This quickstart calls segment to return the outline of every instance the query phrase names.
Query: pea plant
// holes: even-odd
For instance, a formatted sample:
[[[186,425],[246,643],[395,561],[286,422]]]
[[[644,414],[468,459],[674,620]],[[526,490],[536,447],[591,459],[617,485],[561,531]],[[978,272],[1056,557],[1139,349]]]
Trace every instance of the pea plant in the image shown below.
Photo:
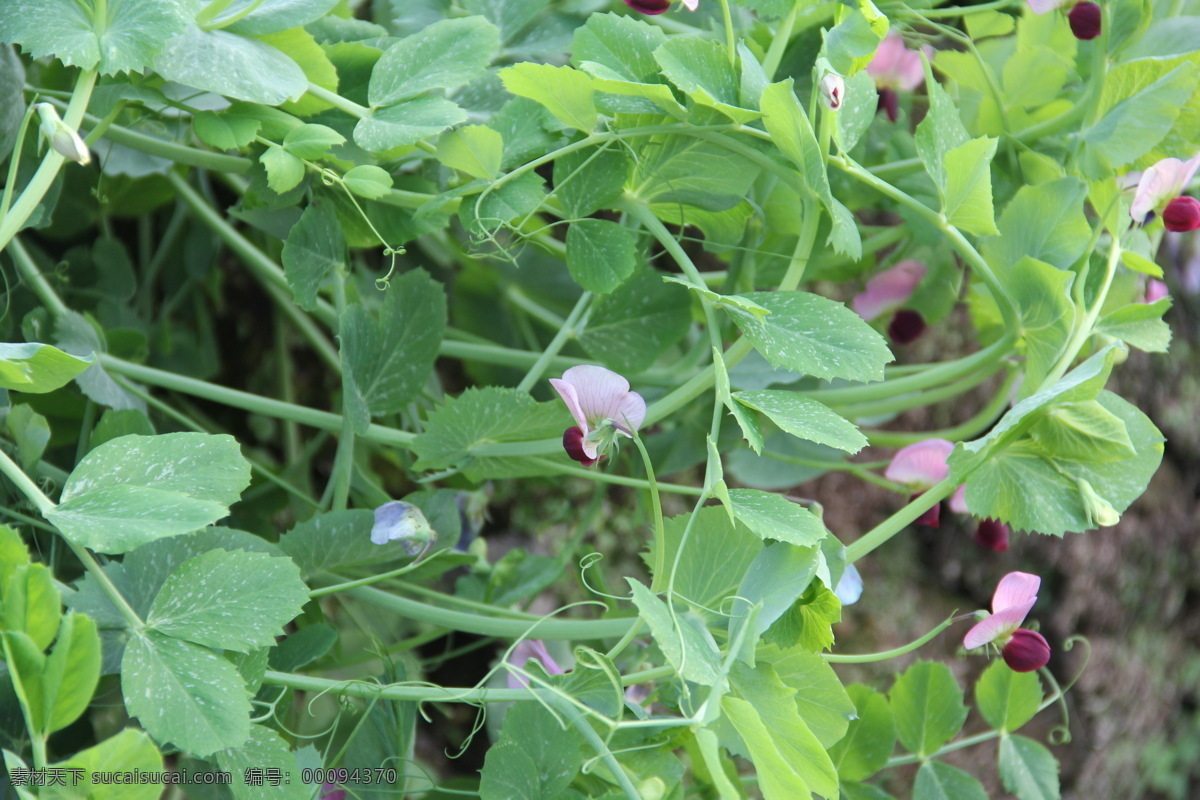
[[[946,513],[973,520],[981,560],[1025,540],[1116,526],[1160,465],[1164,438],[1145,413],[1104,387],[1131,349],[1166,352],[1171,285],[1156,260],[1165,233],[1200,229],[1200,202],[1187,194],[1200,162],[1200,5],[1194,0],[1006,0],[934,7],[931,0],[6,0],[0,4],[0,247],[5,289],[0,350],[2,663],[0,745],[19,798],[367,798],[600,799],[986,798],[985,782],[1027,800],[1059,798],[1058,761],[1045,743],[1016,731],[1064,697],[1063,642],[1039,632],[1039,571],[994,570],[991,608],[954,615],[913,641],[882,653],[838,626],[847,603],[885,628],[902,611],[855,566]],[[857,504],[864,530],[830,530],[824,512],[835,503]],[[862,490],[808,499],[808,481],[837,472]],[[949,402],[961,421],[933,431],[923,410]],[[981,673],[970,695],[980,718],[968,736],[962,675]],[[846,665],[870,663],[882,683],[847,683]]]

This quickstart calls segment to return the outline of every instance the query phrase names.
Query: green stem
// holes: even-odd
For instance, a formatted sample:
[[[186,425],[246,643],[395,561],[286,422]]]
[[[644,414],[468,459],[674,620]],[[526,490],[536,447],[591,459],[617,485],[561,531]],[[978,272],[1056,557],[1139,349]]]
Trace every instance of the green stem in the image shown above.
[[[590,305],[592,297],[591,292],[584,291],[580,296],[569,315],[545,349],[530,368],[517,387],[518,391],[528,392],[542,376],[551,362],[566,344],[570,340],[577,334],[580,321]]]
[[[953,7],[933,9],[917,10],[912,11],[913,16],[926,19],[933,19],[963,17],[988,11],[1003,9],[1014,4],[1018,0],[992,0],[992,2],[984,3],[978,5],[963,7]]]
[[[56,319],[65,315],[69,310],[38,268],[31,255],[26,249],[19,238],[14,237],[10,244],[10,251],[15,266],[23,281],[27,283],[42,304],[48,308],[52,317]]]
[[[1102,285],[1095,298],[1092,306],[1081,320],[1058,361],[1039,388],[1044,389],[1056,383],[1067,371],[1092,334],[1113,281],[1122,250],[1119,240],[1115,236],[1111,244],[1106,265],[1106,272]]]
[[[641,456],[647,475],[648,487],[651,499],[654,520],[655,564],[652,574],[651,591],[656,593],[661,590],[661,576],[665,571],[665,563],[666,541],[661,499],[651,459],[639,435],[634,431],[634,441]]]
[[[731,65],[736,64],[737,57],[736,44],[736,36],[733,23],[730,6],[728,0],[719,0],[722,12],[729,61]]]
[[[769,82],[773,79],[790,40],[800,8],[800,3],[794,3],[792,8],[784,18],[776,30],[763,62],[762,66]]]
[[[1013,370],[1014,365],[1001,362],[994,362],[963,378],[928,390],[898,396],[890,399],[843,405],[839,407],[839,412],[851,418],[877,416],[901,412],[918,407],[931,405],[962,394],[976,387],[990,379],[1005,366]]]
[[[901,447],[930,438],[939,438],[951,441],[963,441],[971,439],[981,434],[999,418],[1009,404],[1011,390],[1019,374],[1015,369],[1010,369],[1003,382],[986,406],[968,420],[956,426],[938,430],[924,432],[902,433],[886,431],[864,430],[872,446],[893,447]]]
[[[406,566],[387,572],[369,576],[364,578],[323,587],[309,591],[309,599],[315,599],[326,595],[344,591],[362,586],[368,586],[386,580],[407,574],[423,566],[436,558],[440,554],[448,551],[443,550],[435,553],[428,559],[414,561]]]
[[[579,467],[572,464],[561,464],[545,459],[533,458],[528,461],[533,465],[552,468],[558,473],[564,475],[570,475],[606,483],[643,489],[649,488],[649,482],[643,479],[607,473],[594,468]],[[703,490],[692,486],[670,483],[656,482],[657,488],[661,491],[677,494],[699,496]],[[556,440],[548,440],[556,443],[557,448],[561,449],[561,443]]]
[[[830,654],[822,654],[826,661],[833,663],[868,663],[887,660],[912,652],[930,641],[952,624],[956,620],[952,617],[947,619],[921,637],[905,645],[890,650],[877,653],[854,655]]]
[[[959,483],[959,479],[947,477],[928,490],[913,499],[906,505],[846,548],[846,563],[850,565],[886,542],[929,509],[954,492]]]

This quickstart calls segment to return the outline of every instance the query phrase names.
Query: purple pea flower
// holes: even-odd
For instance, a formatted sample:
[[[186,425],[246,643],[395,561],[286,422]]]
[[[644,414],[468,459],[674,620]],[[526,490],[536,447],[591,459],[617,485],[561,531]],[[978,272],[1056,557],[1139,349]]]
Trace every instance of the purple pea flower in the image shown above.
[[[906,486],[914,491],[913,497],[918,496],[949,475],[947,460],[954,447],[953,443],[943,439],[928,439],[902,448],[896,453],[886,469],[884,475],[886,479]],[[915,524],[938,527],[940,520],[940,503],[935,505],[916,520]]]
[[[853,310],[869,322],[888,314],[893,314],[888,326],[888,335],[896,344],[907,344],[915,340],[925,329],[925,321],[919,312],[901,308],[909,299],[928,272],[927,266],[918,260],[906,259],[873,276],[867,281],[864,291],[855,295],[851,302]]]
[[[629,383],[624,377],[603,367],[591,365],[581,365],[566,370],[561,379],[549,379],[578,425],[567,429],[563,438],[564,448],[571,458],[585,465],[591,465],[599,459],[601,452],[613,444],[616,432],[629,438],[640,427],[646,415],[645,401],[638,393],[630,391]]]
[[[899,103],[898,91],[911,91],[920,86],[924,79],[924,70],[920,55],[921,51],[908,49],[900,35],[891,32],[880,44],[872,60],[866,68],[869,75],[874,79],[879,96],[878,110],[884,110],[890,121],[894,122],[898,119]],[[932,48],[924,47],[927,57],[932,58]]]
[[[517,669],[523,669],[530,659],[538,660],[548,675],[564,674],[564,671],[550,655],[542,641],[535,639],[527,639],[520,642],[513,650],[508,660],[511,665]],[[507,670],[507,685],[509,689],[528,688],[529,680],[524,676],[513,670]]]
[[[963,639],[964,648],[970,650],[993,643],[1000,647],[1002,655],[1009,667],[1018,672],[1029,672],[1046,665],[1050,657],[1050,647],[1041,633],[1019,627],[1035,604],[1041,577],[1021,572],[1011,572],[1003,577],[997,586],[992,603],[992,613],[972,627]]]
[[[1130,215],[1135,222],[1145,223],[1151,212],[1162,211],[1168,229],[1179,232],[1200,228],[1200,204],[1193,198],[1181,196],[1200,166],[1200,153],[1185,162],[1175,158],[1162,159],[1143,172],[1137,182],[1135,194],[1130,210]],[[1195,227],[1187,227],[1194,217]],[[1172,220],[1166,220],[1170,208]],[[1196,207],[1189,213],[1192,203]]]

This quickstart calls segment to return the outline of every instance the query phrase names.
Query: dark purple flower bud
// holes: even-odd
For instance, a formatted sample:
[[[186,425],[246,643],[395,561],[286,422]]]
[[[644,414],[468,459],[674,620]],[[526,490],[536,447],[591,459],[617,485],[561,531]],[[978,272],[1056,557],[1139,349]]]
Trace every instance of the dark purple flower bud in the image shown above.
[[[1009,547],[1009,541],[1010,529],[1004,523],[991,519],[986,519],[980,522],[973,538],[976,544],[984,548],[997,552],[1005,552]]]
[[[583,432],[579,427],[574,426],[565,430],[563,436],[563,446],[569,457],[586,466],[590,466],[598,460],[590,457],[584,452],[583,443]]]
[[[656,15],[661,14],[668,10],[671,4],[670,0],[624,0],[626,5],[638,12],[650,15]]]
[[[878,88],[878,96],[877,112],[883,110],[891,122],[897,122],[899,108],[898,99],[898,93],[893,88]]]
[[[1101,7],[1097,3],[1088,1],[1077,3],[1068,14],[1068,18],[1071,30],[1077,39],[1086,41],[1094,39],[1099,36],[1102,30],[1102,20],[1103,16]]]
[[[1169,201],[1162,214],[1163,221],[1167,230],[1174,232],[1186,232],[1200,229],[1200,200],[1187,196],[1182,196]]]
[[[940,511],[941,503],[939,502],[923,513],[915,520],[913,524],[937,528],[940,526]],[[917,497],[922,493],[917,493],[912,499]]]
[[[889,324],[887,330],[889,338],[896,344],[905,345],[914,341],[926,330],[926,325],[922,315],[915,311],[902,309],[896,312]]]
[[[328,783],[323,783],[321,789],[320,800],[346,800],[346,790],[334,784]]]
[[[1019,627],[1004,646],[1002,650],[1002,656],[1010,668],[1018,672],[1031,672],[1044,666],[1049,662],[1051,652],[1050,647],[1044,637],[1040,633]]]

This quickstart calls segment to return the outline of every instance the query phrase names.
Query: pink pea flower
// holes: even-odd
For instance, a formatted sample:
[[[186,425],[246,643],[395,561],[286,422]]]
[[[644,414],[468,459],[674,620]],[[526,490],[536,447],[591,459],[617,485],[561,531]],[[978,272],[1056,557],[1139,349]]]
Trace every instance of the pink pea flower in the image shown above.
[[[1021,572],[1012,572],[1003,577],[998,585],[992,601],[992,613],[972,627],[964,637],[963,646],[970,650],[989,644],[996,644],[1009,667],[1018,672],[1029,672],[1046,665],[1050,657],[1050,647],[1040,633],[1019,627],[1035,604],[1041,577]]]
[[[878,109],[884,110],[891,121],[896,122],[899,108],[898,91],[911,91],[920,86],[924,79],[924,71],[919,51],[907,49],[900,34],[890,33],[880,44],[872,60],[867,67],[868,74],[874,79],[879,95]],[[932,57],[932,48],[923,48],[928,57]]]
[[[346,790],[335,784],[329,783],[323,783],[321,789],[320,800],[346,800]]]
[[[909,299],[928,271],[926,265],[914,259],[906,259],[868,279],[864,291],[854,296],[851,302],[852,308],[866,320],[871,321],[890,313],[893,315],[888,327],[889,336],[896,344],[907,344],[915,340],[925,329],[925,321],[919,312],[901,308]]]
[[[1182,193],[1191,181],[1200,166],[1200,153],[1185,162],[1175,158],[1168,158],[1159,161],[1143,172],[1137,186],[1130,212],[1132,218],[1135,222],[1144,223],[1151,212],[1163,210],[1179,199],[1196,203],[1195,198],[1181,198]],[[1190,204],[1186,203],[1175,206],[1172,210],[1186,210],[1182,207]],[[1188,219],[1182,218],[1175,222],[1186,223]],[[1168,230],[1181,230],[1176,227],[1168,226]],[[1182,230],[1188,230],[1196,228],[1184,228]]]
[[[540,663],[547,673],[553,675],[564,674],[564,671],[550,655],[542,641],[535,639],[527,639],[520,642],[513,650],[508,660],[511,665],[518,669],[523,669],[530,659],[535,659]],[[509,669],[506,680],[508,688],[513,689],[529,686],[529,681],[525,676]]]
[[[1087,0],[1076,4],[1068,14],[1068,23],[1076,39],[1087,41],[1097,38],[1102,32],[1103,11],[1097,3]]]
[[[1007,525],[997,520],[988,518],[983,520],[979,523],[973,536],[975,543],[981,547],[997,552],[1005,552],[1009,547],[1011,531]],[[962,514],[970,513],[965,500],[965,484],[959,486],[949,500],[948,505],[951,511]]]
[[[638,393],[630,391],[628,380],[618,374],[600,366],[582,365],[565,370],[562,379],[549,379],[579,426],[566,429],[563,439],[564,448],[570,457],[585,465],[594,464],[600,457],[600,450],[606,449],[613,444],[616,432],[628,437],[640,427],[645,417],[646,407],[644,400]]]
[[[949,475],[947,460],[954,447],[953,443],[943,439],[929,439],[904,447],[896,453],[886,469],[884,475],[886,479],[906,486],[914,491],[913,497],[918,496]],[[915,524],[938,527],[940,520],[940,503],[935,505],[916,520]]]
[[[1151,278],[1146,281],[1146,285],[1141,303],[1151,304],[1169,296],[1169,291],[1167,285],[1161,280]]]

